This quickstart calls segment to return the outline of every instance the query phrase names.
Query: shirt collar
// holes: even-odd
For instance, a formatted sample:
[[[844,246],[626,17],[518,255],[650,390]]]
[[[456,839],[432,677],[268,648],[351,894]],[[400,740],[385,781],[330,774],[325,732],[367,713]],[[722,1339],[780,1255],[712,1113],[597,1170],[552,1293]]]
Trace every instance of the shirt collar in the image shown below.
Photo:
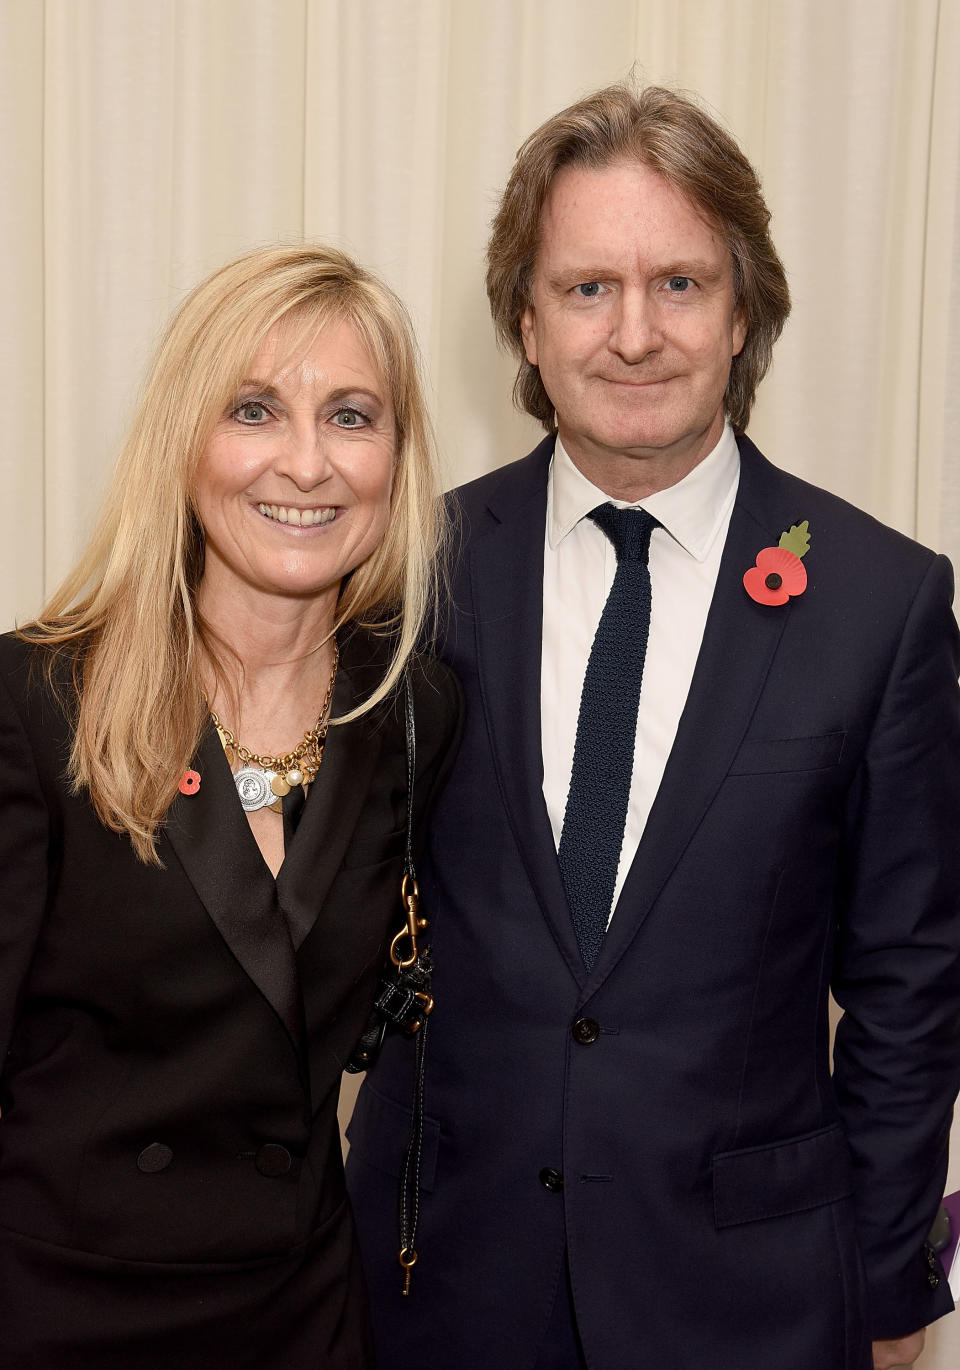
[[[641,507],[654,515],[666,531],[697,561],[704,562],[719,531],[724,525],[736,493],[739,477],[739,452],[730,423],[726,421],[722,434],[715,448],[678,483],[630,505],[626,502],[615,500],[590,482],[573,463],[558,437],[552,461],[548,489],[547,532],[549,546],[554,549],[591,510],[607,501],[621,507]]]

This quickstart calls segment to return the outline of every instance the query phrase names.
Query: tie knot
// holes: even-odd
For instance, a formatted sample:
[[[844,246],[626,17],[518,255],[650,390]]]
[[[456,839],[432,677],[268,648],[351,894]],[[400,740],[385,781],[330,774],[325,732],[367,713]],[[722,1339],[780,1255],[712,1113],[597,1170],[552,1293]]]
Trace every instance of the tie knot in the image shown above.
[[[597,524],[613,544],[618,560],[647,561],[652,530],[659,526],[659,522],[652,514],[641,508],[620,508],[606,502],[589,512],[588,517]]]

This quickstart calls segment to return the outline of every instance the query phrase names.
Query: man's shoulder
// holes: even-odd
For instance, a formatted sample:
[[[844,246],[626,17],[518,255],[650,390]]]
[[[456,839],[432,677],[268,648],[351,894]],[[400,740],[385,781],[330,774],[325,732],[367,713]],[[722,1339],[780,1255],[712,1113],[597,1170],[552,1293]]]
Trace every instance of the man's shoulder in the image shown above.
[[[920,578],[928,571],[937,553],[843,498],[779,467],[765,457],[748,437],[738,437],[741,458],[740,497],[757,521],[770,518],[773,508],[781,512],[782,528],[771,528],[772,542],[793,525],[808,521],[812,552],[815,546],[819,555],[833,563],[860,565],[864,576],[894,572]]]
[[[446,497],[448,509],[454,520],[470,528],[480,520],[486,511],[514,505],[518,500],[541,497],[545,499],[547,478],[555,439],[550,435],[524,457],[507,463],[451,490]]]

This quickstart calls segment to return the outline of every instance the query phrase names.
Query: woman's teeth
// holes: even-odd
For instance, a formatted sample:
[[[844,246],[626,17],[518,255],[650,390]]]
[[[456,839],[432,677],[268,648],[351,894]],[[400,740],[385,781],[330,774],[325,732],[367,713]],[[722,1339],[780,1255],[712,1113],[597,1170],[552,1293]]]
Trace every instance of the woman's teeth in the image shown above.
[[[295,526],[308,527],[329,523],[336,518],[336,507],[330,507],[300,510],[294,507],[289,508],[281,505],[258,503],[259,513],[268,518]]]

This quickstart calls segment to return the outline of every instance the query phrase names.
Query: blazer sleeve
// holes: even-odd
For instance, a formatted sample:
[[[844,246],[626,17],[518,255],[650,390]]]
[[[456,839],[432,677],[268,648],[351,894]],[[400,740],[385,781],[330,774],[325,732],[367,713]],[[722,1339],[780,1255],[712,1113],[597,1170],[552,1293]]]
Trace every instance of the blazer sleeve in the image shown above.
[[[853,1157],[858,1238],[866,1273],[873,1339],[910,1334],[954,1307],[945,1276],[925,1240],[945,1187],[952,1107],[960,1081],[960,712],[958,632],[951,608],[953,578],[949,563],[940,556],[932,562],[911,605],[850,800],[833,983],[834,996],[843,1011],[834,1048],[834,1083]]]
[[[49,860],[50,820],[30,739],[5,675],[0,671],[0,1072],[9,1048],[22,991],[41,927],[46,905]]]

